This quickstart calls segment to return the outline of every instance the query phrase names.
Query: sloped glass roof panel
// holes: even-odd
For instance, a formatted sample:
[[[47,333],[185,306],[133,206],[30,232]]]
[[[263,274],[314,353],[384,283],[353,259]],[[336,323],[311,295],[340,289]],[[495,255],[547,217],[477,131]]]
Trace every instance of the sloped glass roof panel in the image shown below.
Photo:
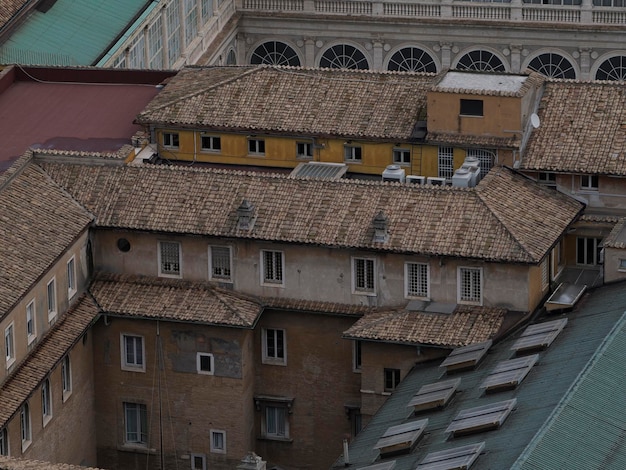
[[[474,367],[483,359],[492,344],[492,339],[485,342],[474,344],[454,349],[441,364],[440,367],[445,367],[448,372],[458,370]]]
[[[417,393],[409,403],[407,407],[414,407],[415,411],[422,411],[445,406],[452,397],[459,386],[461,382],[461,378],[443,381],[442,381],[422,386]]]
[[[469,469],[479,456],[485,446],[485,441],[480,443],[457,447],[442,451],[429,453],[418,465],[416,470],[460,470]]]
[[[514,399],[493,403],[486,405],[463,410],[456,416],[447,428],[445,432],[451,432],[454,436],[485,431],[498,428],[506,419],[515,406],[517,401]]]
[[[424,419],[422,420],[417,420],[390,427],[377,442],[374,448],[381,450],[381,453],[389,452],[390,449],[400,446],[403,448],[406,446],[410,447],[416,442],[423,432],[428,423],[428,419]]]
[[[330,179],[332,180],[339,179],[347,172],[348,168],[347,164],[319,162],[307,162],[298,164],[290,174],[290,177],[306,177],[324,179]]]
[[[556,338],[563,329],[567,323],[567,318],[560,319],[528,326],[519,339],[511,346],[511,350],[513,350],[518,354],[523,352],[547,348]]]
[[[365,467],[361,467],[356,470],[392,470],[396,467],[396,462],[397,461],[393,460],[392,461],[380,463]]]
[[[490,391],[494,391],[500,389],[516,387],[528,374],[539,358],[538,354],[533,355],[517,358],[499,362],[480,385],[480,388]]]

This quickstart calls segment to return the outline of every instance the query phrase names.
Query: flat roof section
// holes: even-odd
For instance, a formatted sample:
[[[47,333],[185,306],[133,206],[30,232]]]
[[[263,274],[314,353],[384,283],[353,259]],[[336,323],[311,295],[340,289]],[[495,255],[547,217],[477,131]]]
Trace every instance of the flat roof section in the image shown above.
[[[493,91],[513,93],[519,92],[528,77],[517,75],[480,74],[469,72],[454,72],[452,71],[447,73],[436,88],[473,90],[478,91]]]

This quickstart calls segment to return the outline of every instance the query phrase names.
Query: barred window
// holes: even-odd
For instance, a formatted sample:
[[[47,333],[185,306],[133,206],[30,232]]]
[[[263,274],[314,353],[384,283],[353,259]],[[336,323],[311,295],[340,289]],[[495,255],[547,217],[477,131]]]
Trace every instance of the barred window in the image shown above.
[[[375,279],[374,272],[375,264],[374,259],[358,258],[353,258],[353,268],[354,290],[360,292],[375,292]]]
[[[229,246],[210,246],[210,272],[211,278],[222,280],[231,280],[231,251]]]
[[[422,263],[406,263],[406,290],[407,296],[428,297],[429,278],[428,273],[428,264]]]
[[[461,267],[459,270],[459,301],[462,302],[481,303],[482,299],[482,268],[469,268]]]
[[[273,251],[265,250],[262,252],[263,272],[263,279],[264,283],[283,284],[283,253],[279,251]]]
[[[453,152],[453,147],[439,147],[438,152],[438,177],[442,178],[451,179],[454,173]]]
[[[165,276],[180,276],[181,272],[180,265],[180,244],[177,242],[160,242],[160,258],[159,262],[160,266],[160,275]]]

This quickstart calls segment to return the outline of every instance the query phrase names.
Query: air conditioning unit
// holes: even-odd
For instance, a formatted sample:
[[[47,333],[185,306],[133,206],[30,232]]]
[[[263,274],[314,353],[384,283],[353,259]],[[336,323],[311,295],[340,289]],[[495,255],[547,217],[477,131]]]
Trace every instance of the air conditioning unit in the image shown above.
[[[436,186],[445,186],[446,184],[446,180],[445,178],[433,177],[428,177],[427,180],[427,184],[430,184]]]
[[[388,165],[382,174],[382,181],[405,182],[405,170],[398,165]]]
[[[406,176],[406,183],[411,184],[423,185],[426,184],[426,177],[424,176],[423,176],[410,175]]]
[[[469,169],[461,167],[454,172],[452,179],[452,185],[456,187],[470,187],[472,179],[472,173]]]

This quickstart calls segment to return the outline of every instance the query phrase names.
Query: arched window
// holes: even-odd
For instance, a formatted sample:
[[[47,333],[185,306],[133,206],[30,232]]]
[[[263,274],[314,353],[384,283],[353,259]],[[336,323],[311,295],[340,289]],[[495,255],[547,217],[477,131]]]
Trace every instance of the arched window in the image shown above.
[[[236,65],[237,63],[236,56],[234,50],[230,50],[228,53],[226,61],[226,65]]]
[[[255,65],[262,64],[274,65],[293,66],[301,66],[300,60],[296,52],[288,45],[284,43],[276,41],[269,41],[258,46],[253,53],[251,57],[251,64]]]
[[[575,79],[576,77],[576,72],[570,61],[561,55],[554,53],[544,53],[532,59],[528,65],[529,68],[550,78]]]
[[[482,50],[476,50],[468,53],[461,57],[457,64],[456,68],[460,70],[469,70],[493,72],[505,72],[505,67],[503,63],[496,55],[491,52]]]
[[[477,158],[479,162],[480,172],[479,178],[482,179],[489,171],[493,167],[495,160],[495,153],[493,150],[485,149],[467,149],[467,158]]]
[[[597,80],[626,81],[626,56],[615,56],[606,60],[601,64],[596,73],[595,78]]]
[[[429,72],[437,72],[437,67],[432,57],[428,53],[421,49],[414,47],[408,47],[399,50],[392,55],[388,65],[388,70],[393,71]]]
[[[354,46],[343,44],[339,44],[327,49],[323,54],[320,61],[320,67],[327,68],[354,69],[358,69],[365,70],[370,68],[366,58],[363,53]]]

